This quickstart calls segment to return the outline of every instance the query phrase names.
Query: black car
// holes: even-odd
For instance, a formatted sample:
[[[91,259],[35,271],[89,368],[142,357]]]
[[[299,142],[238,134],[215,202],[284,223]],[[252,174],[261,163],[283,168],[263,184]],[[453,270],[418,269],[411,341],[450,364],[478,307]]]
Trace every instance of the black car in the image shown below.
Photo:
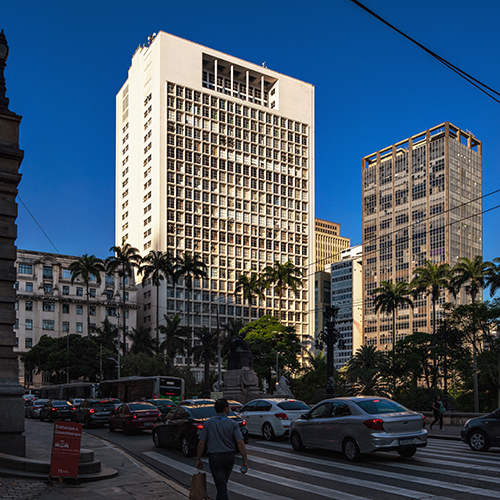
[[[489,414],[468,420],[461,431],[461,437],[462,441],[468,444],[473,451],[486,451],[492,446],[496,447],[500,446],[500,408]]]
[[[110,416],[115,410],[115,402],[111,399],[86,399],[74,410],[73,419],[76,422],[82,422],[85,428],[90,428],[94,425],[106,425]]]
[[[39,417],[41,421],[47,420],[51,422],[58,420],[66,420],[64,419],[72,420],[74,411],[74,406],[72,406],[70,402],[63,400],[48,400],[44,405],[39,412]]]
[[[216,414],[213,404],[207,405],[179,405],[166,414],[161,415],[155,424],[152,433],[153,442],[156,447],[175,447],[180,448],[184,456],[188,457],[194,455],[197,449],[199,436],[204,424],[208,419]],[[248,443],[248,431],[244,420],[230,411],[229,418],[236,420],[239,424],[242,432],[245,443]]]
[[[173,408],[177,405],[176,404],[175,402],[169,399],[147,399],[146,402],[148,402],[156,406],[158,409],[162,414],[167,413]]]

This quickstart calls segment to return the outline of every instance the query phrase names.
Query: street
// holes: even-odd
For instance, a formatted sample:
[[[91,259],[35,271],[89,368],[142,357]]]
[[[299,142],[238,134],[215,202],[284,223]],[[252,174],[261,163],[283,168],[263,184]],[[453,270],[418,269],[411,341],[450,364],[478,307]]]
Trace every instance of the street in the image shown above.
[[[412,459],[401,459],[397,453],[383,453],[368,455],[361,462],[353,464],[348,462],[339,454],[318,450],[309,450],[303,453],[295,453],[286,440],[267,442],[253,437],[247,447],[249,454],[249,471],[245,476],[239,472],[240,459],[236,458],[236,464],[229,485],[232,500],[260,499],[273,500],[323,498],[342,500],[390,499],[481,499],[500,497],[500,450],[494,449],[486,453],[474,452],[461,442],[430,439],[427,448],[419,449]],[[195,471],[195,458],[184,458],[179,450],[154,449],[150,432],[146,431],[138,435],[124,436],[121,432],[111,433],[105,428],[86,431],[116,444],[157,472],[189,487],[191,476]],[[205,458],[209,495],[215,499],[215,491]]]

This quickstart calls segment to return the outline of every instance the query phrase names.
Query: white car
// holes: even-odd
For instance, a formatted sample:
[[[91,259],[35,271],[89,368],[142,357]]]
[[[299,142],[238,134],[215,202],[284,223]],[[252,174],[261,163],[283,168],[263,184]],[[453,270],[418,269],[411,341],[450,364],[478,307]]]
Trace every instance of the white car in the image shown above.
[[[287,435],[289,431],[291,422],[298,418],[311,409],[308,405],[301,401],[292,399],[275,398],[261,399],[252,400],[244,406],[238,414],[246,420],[246,425],[250,434],[262,435],[265,440],[272,440],[276,437],[281,437]]]

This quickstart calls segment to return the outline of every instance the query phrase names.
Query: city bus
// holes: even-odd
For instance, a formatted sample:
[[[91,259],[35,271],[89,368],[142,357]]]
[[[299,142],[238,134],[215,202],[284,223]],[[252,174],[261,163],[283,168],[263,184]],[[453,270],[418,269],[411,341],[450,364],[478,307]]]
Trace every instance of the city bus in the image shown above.
[[[82,382],[76,382],[74,383],[53,385],[49,386],[44,386],[39,389],[39,398],[62,400],[94,398],[96,397],[98,390],[98,383]]]
[[[104,398],[116,398],[123,402],[138,401],[149,399],[170,399],[176,403],[178,403],[184,399],[184,390],[185,384],[184,379],[176,377],[162,376],[151,376],[149,377],[132,377],[122,378],[115,380],[104,381],[99,384],[99,397]]]

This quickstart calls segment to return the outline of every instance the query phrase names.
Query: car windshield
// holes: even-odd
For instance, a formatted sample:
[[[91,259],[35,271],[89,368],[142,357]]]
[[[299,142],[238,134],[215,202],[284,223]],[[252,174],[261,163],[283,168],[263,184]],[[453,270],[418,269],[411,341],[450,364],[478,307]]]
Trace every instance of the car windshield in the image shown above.
[[[361,401],[356,402],[364,411],[370,414],[400,413],[409,411],[405,407],[393,401],[385,399],[375,399],[371,400]]]
[[[175,404],[173,401],[169,400],[152,400],[151,403],[157,406],[175,406]]]
[[[68,401],[67,401],[52,401],[52,405],[56,407],[72,406],[71,405]]]
[[[128,405],[131,410],[150,410],[155,409],[154,405],[153,405],[150,403],[133,403]]]
[[[33,401],[33,406],[38,407],[44,406],[44,404],[48,401],[44,400]]]
[[[96,402],[92,403],[92,407],[95,408],[109,408],[113,407],[114,409],[114,403],[110,401],[99,401],[101,402]]]
[[[277,406],[283,410],[291,411],[294,410],[308,410],[309,408],[310,407],[303,402],[301,401],[286,401],[284,402],[278,403],[278,405]]]

